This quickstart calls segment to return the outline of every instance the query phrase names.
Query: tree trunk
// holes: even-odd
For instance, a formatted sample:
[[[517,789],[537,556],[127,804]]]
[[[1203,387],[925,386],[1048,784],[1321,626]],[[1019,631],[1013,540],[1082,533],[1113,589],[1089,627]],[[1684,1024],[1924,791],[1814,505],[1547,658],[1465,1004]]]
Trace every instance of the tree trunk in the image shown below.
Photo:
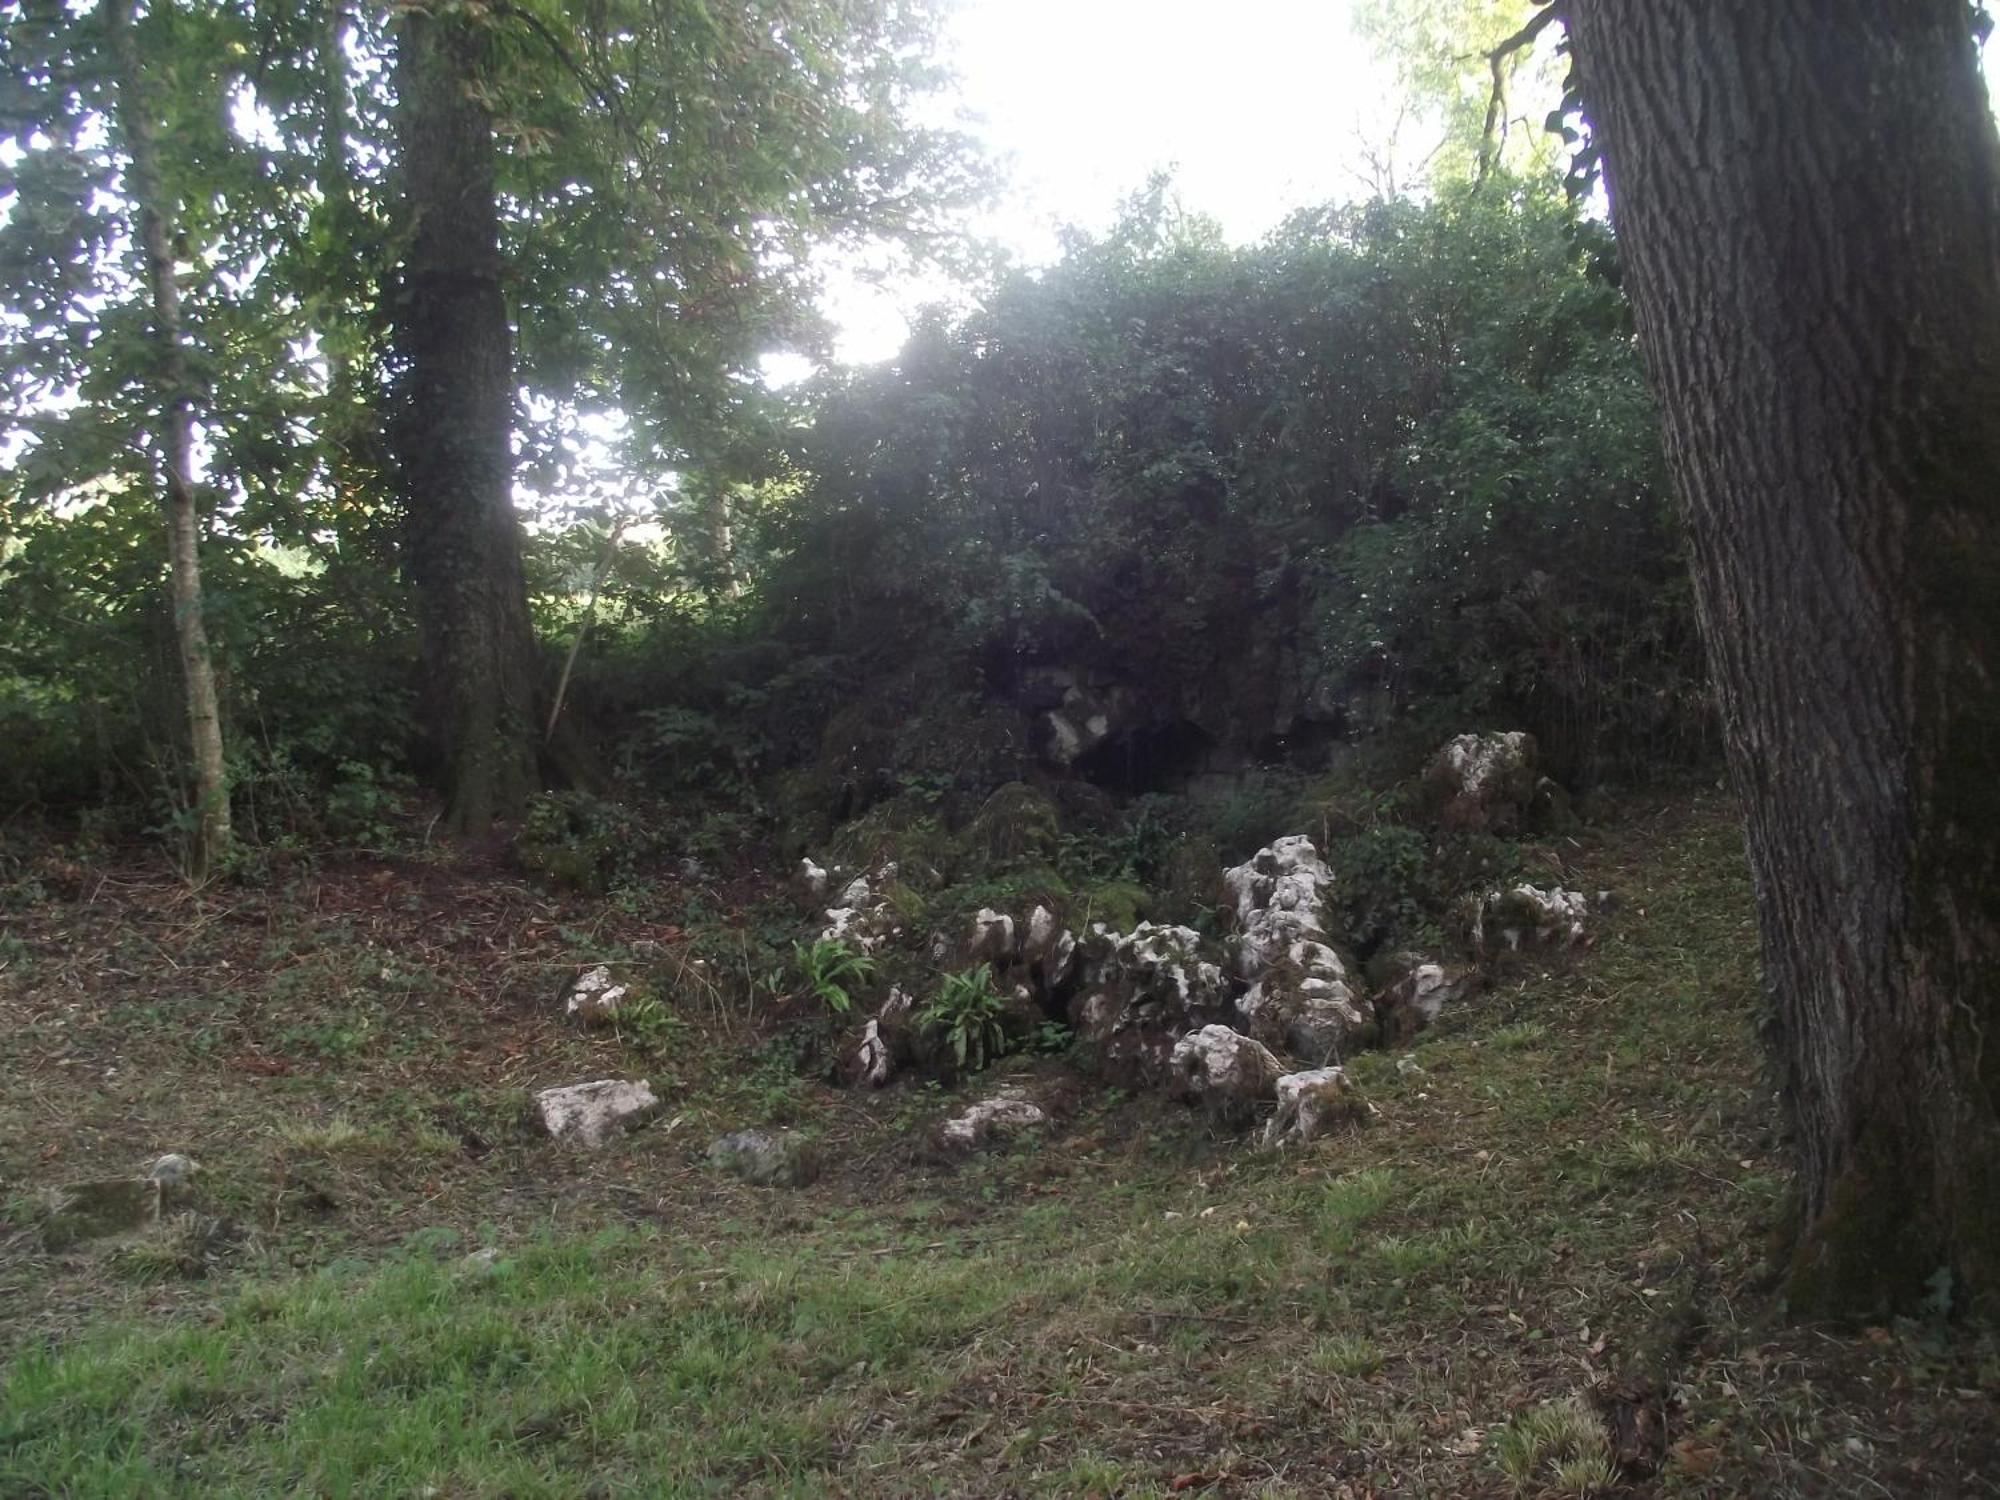
[[[406,564],[415,593],[449,828],[474,834],[520,812],[538,781],[534,745],[534,649],[521,558],[521,532],[511,497],[513,390],[511,331],[502,282],[492,120],[481,93],[486,36],[476,18],[411,8],[399,20],[395,77],[404,257],[392,324],[403,397],[394,439],[408,515]]]
[[[1586,110],[1601,146],[1631,294],[1690,524],[1698,609],[1720,696],[1732,773],[1745,809],[1779,1068],[1801,1179],[1788,1285],[1794,1311],[1864,1314],[1948,1290],[1956,1300],[2000,1301],[2000,680],[2000,226],[1995,135],[1962,0],[1570,0],[1568,21]]]
[[[195,778],[195,804],[188,871],[202,881],[229,852],[232,838],[231,813],[217,687],[204,618],[199,556],[201,525],[192,476],[193,421],[190,373],[183,339],[168,206],[159,174],[155,127],[143,90],[143,73],[133,41],[132,0],[106,0],[100,12],[116,78],[117,117],[127,156],[125,189],[131,211],[133,239],[140,255],[153,307],[152,336],[162,405],[160,434],[169,563],[169,595],[185,689],[186,710]]]

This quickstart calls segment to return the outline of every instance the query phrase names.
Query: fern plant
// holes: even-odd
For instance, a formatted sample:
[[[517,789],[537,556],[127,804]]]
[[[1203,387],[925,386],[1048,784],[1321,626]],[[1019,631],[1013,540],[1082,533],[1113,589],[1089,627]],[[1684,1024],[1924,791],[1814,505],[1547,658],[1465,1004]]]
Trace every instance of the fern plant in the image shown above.
[[[993,986],[990,970],[981,966],[945,976],[938,992],[917,1018],[924,1031],[941,1033],[961,1072],[976,1072],[1003,1053],[1006,1041],[1003,1019],[1005,999]]]
[[[806,991],[815,996],[835,1015],[846,1015],[853,1008],[853,989],[871,982],[876,966],[874,959],[839,938],[820,938],[809,945],[794,943],[794,961]]]

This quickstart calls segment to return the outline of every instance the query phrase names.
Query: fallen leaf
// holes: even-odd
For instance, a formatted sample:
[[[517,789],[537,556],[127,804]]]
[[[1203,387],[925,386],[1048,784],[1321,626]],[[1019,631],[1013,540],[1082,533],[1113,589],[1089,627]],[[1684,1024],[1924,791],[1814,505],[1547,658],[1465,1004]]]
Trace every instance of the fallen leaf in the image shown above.
[[[1722,1455],[1717,1447],[1697,1443],[1693,1438],[1684,1438],[1670,1446],[1669,1453],[1673,1463],[1693,1476],[1700,1477],[1712,1472],[1719,1465]]]

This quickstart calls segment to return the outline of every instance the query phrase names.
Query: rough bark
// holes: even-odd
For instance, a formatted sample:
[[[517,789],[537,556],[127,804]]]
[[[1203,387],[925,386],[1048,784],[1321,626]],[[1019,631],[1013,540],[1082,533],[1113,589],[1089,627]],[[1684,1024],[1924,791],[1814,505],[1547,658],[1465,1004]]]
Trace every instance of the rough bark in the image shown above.
[[[448,827],[473,834],[519,812],[536,785],[533,645],[522,566],[520,525],[512,504],[512,337],[503,285],[492,120],[481,90],[486,34],[476,17],[411,8],[398,21],[396,79],[403,259],[392,315],[401,389],[395,447],[408,516],[406,563],[416,598]]]
[[[1860,1314],[1949,1289],[1990,1303],[2000,1296],[2000,601],[2000,225],[1995,136],[1962,0],[1758,0],[1569,0],[1568,18],[1586,110],[1601,148],[1630,289],[1690,526],[1699,615],[1721,699],[1731,769],[1745,810],[1780,1074],[1798,1159],[1800,1194],[1787,1283],[1795,1310]]]
[[[132,230],[152,304],[156,381],[161,401],[160,450],[169,563],[169,596],[185,690],[185,705],[195,786],[188,872],[202,881],[228,853],[232,839],[231,812],[216,677],[204,620],[199,556],[201,523],[193,479],[193,402],[174,265],[172,224],[158,166],[157,128],[144,95],[144,74],[133,42],[132,0],[106,0],[100,12],[116,78],[117,118],[127,157],[125,188],[132,219]]]

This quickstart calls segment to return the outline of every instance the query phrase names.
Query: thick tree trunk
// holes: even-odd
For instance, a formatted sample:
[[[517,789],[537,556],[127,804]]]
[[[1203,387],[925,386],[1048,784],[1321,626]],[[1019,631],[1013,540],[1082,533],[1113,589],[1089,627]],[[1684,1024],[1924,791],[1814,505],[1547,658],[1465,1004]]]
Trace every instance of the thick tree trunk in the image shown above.
[[[184,345],[168,209],[159,175],[155,124],[145,102],[142,71],[132,37],[132,0],[106,0],[100,12],[116,75],[118,122],[128,158],[125,188],[131,209],[133,239],[140,254],[153,307],[152,335],[157,351],[157,381],[162,397],[160,444],[169,560],[169,595],[184,680],[186,710],[195,783],[189,870],[194,879],[203,880],[228,853],[232,839],[231,812],[217,686],[204,620],[199,554],[201,524],[192,476],[193,418],[190,373]]]
[[[1949,1288],[1957,1299],[2000,1300],[2000,673],[2000,224],[1995,135],[1962,0],[1568,0],[1568,21],[1587,113],[1602,149],[1627,276],[1691,527],[1699,612],[1721,698],[1732,770],[1747,817],[1779,1067],[1800,1169],[1799,1216],[1788,1285],[1796,1311],[1863,1313]]]
[[[511,333],[502,280],[492,120],[480,94],[486,38],[477,19],[411,8],[399,22],[395,73],[405,255],[392,320],[403,393],[395,444],[408,513],[407,568],[415,590],[449,827],[475,833],[519,812],[536,784],[533,644],[522,566],[520,525],[511,500],[513,388]]]

